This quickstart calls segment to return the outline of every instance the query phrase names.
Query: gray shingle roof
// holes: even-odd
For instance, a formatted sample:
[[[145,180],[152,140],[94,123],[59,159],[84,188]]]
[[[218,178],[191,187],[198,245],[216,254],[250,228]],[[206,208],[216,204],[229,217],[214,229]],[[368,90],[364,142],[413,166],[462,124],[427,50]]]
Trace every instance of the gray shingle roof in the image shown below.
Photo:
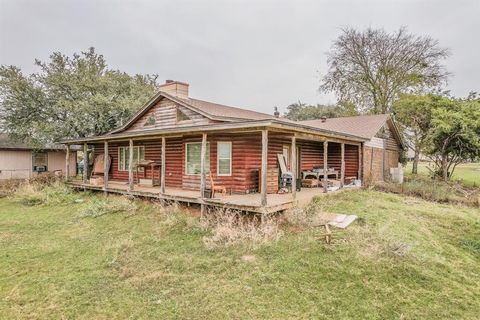
[[[388,114],[381,114],[377,115],[366,115],[347,117],[327,118],[324,123],[321,119],[300,121],[299,123],[321,129],[329,130],[341,133],[349,134],[369,139],[375,136],[390,117]]]
[[[0,133],[0,149],[22,150],[31,150],[35,149],[50,150],[60,150],[65,148],[62,145],[58,144],[52,144],[41,147],[42,148],[35,147],[24,142],[15,141],[10,138],[8,134],[4,133]]]

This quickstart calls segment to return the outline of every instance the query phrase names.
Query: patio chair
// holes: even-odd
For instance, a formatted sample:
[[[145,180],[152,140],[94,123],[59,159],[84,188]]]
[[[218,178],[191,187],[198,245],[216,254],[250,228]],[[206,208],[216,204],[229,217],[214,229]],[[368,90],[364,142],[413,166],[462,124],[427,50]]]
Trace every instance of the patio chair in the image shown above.
[[[214,198],[216,192],[220,192],[222,195],[223,196],[221,197],[226,196],[227,191],[225,187],[223,186],[217,186],[215,185],[211,174],[209,174],[210,185],[211,187],[211,193],[212,191],[211,197]]]

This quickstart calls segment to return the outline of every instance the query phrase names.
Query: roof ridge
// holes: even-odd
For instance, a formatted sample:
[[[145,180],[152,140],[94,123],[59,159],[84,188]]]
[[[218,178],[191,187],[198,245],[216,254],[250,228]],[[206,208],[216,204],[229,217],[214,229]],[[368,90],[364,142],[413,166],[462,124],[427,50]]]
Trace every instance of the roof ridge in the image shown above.
[[[344,116],[329,118],[327,118],[327,120],[340,119],[352,118],[367,117],[373,117],[386,116],[390,117],[390,114],[386,113],[381,113],[383,114],[367,114],[351,116]],[[310,121],[323,120],[319,118],[317,119],[299,120],[299,122],[308,121]]]

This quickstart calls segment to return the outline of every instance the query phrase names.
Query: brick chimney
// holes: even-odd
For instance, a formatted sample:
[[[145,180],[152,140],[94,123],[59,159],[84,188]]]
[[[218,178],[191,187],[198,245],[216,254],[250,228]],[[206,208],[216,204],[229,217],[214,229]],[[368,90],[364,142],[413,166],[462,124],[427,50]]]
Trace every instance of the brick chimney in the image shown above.
[[[171,80],[166,80],[165,84],[160,85],[160,91],[164,92],[171,95],[181,98],[188,98],[188,92],[189,84],[183,82]]]

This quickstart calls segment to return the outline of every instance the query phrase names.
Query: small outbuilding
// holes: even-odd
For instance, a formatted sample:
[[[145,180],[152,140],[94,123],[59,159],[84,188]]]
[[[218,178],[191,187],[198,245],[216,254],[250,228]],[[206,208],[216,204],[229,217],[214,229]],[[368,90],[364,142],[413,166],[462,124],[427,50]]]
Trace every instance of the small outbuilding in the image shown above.
[[[65,160],[66,154],[65,147],[61,145],[51,145],[42,147],[41,149],[35,148],[25,143],[20,142],[16,142],[9,138],[8,134],[0,134],[0,180],[17,179],[27,179],[39,174],[48,172],[55,173],[61,173],[63,176],[65,172]],[[69,160],[69,176],[76,176],[76,154],[74,151]]]

